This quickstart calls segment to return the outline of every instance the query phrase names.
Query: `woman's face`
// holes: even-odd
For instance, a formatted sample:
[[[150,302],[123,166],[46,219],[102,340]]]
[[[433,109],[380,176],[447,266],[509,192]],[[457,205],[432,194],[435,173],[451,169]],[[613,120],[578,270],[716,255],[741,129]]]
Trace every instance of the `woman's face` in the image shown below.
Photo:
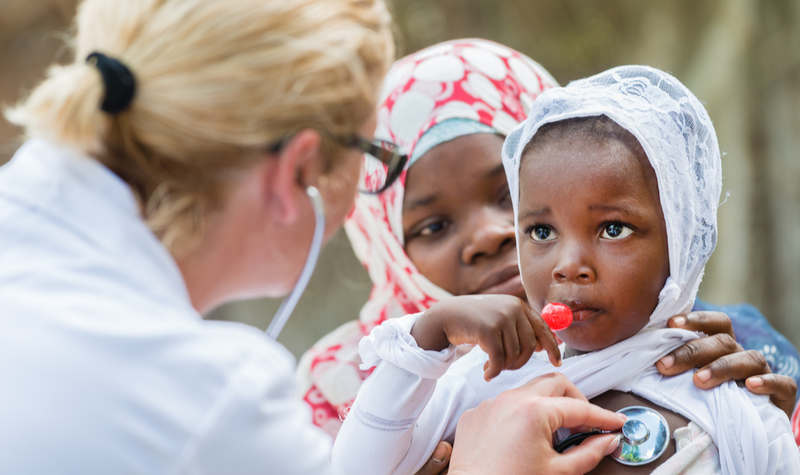
[[[539,312],[548,302],[561,302],[572,308],[574,319],[572,325],[557,334],[567,345],[578,350],[589,351],[604,348],[633,335],[646,325],[657,304],[659,294],[670,274],[665,222],[659,200],[656,175],[643,152],[638,156],[621,143],[613,141],[602,144],[590,137],[577,140],[546,143],[523,156],[520,173],[519,237],[521,266],[527,294],[532,307]]]
[[[421,157],[408,171],[403,206],[403,224],[406,252],[419,271],[433,283],[455,295],[486,293],[509,294],[525,298],[518,269],[512,205],[501,159],[502,137],[492,134],[475,134],[460,137],[436,146]]]

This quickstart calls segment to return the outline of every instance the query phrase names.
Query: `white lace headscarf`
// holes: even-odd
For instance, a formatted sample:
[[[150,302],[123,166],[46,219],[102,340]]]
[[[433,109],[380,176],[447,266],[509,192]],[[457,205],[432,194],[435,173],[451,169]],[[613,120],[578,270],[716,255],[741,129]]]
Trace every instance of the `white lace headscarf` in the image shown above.
[[[704,107],[688,89],[671,75],[648,66],[622,66],[544,93],[535,101],[528,118],[508,135],[503,148],[503,158],[516,218],[519,211],[519,172],[522,151],[542,125],[572,118],[606,115],[635,136],[642,146],[657,176],[660,200],[666,224],[669,254],[670,276],[659,297],[659,303],[645,328],[662,327],[671,316],[689,312],[692,308],[705,266],[717,243],[717,211],[721,190],[721,168],[719,147],[712,123]]]

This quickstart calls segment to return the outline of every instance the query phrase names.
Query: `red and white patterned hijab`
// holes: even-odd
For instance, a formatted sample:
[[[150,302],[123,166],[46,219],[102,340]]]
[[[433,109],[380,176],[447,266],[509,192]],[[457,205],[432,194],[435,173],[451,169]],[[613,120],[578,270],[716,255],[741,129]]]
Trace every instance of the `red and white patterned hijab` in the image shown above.
[[[376,138],[398,144],[403,152],[411,156],[420,138],[435,125],[450,119],[468,119],[482,124],[505,136],[525,117],[535,98],[545,90],[557,86],[555,80],[538,64],[519,52],[489,41],[477,39],[463,39],[438,44],[401,59],[390,70],[384,82],[379,103]],[[361,310],[359,320],[346,324],[324,338],[305,354],[298,367],[298,382],[301,395],[314,409],[314,422],[335,436],[343,415],[355,397],[357,389],[368,374],[358,369],[358,341],[386,319],[423,311],[450,294],[432,283],[418,271],[403,249],[402,207],[406,177],[405,170],[395,184],[380,195],[360,195],[344,226],[356,255],[368,271],[373,284],[369,300]]]

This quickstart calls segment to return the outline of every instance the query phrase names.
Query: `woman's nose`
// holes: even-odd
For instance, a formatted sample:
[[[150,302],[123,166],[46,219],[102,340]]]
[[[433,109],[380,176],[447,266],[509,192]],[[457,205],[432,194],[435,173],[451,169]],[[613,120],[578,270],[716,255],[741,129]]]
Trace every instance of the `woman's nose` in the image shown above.
[[[471,264],[483,257],[495,255],[511,246],[512,247],[516,245],[513,220],[513,216],[507,216],[495,211],[487,210],[471,220],[466,243],[462,250],[462,261],[466,264]]]
[[[552,277],[554,281],[561,283],[568,282],[580,284],[593,284],[596,280],[596,272],[590,261],[589,251],[587,247],[576,242],[562,242],[559,250],[558,261],[552,272]]]

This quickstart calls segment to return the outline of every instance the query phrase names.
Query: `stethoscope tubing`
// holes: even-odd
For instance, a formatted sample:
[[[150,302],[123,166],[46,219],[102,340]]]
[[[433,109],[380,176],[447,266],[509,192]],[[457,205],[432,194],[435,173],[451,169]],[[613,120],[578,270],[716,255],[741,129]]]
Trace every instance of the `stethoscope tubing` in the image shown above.
[[[309,253],[299,279],[292,290],[289,295],[282,303],[267,329],[265,333],[276,341],[281,332],[292,313],[304,291],[310,279],[320,254],[325,228],[324,206],[321,195],[317,189],[313,186],[309,186],[305,191],[310,200],[314,212],[315,220],[315,228]]]

